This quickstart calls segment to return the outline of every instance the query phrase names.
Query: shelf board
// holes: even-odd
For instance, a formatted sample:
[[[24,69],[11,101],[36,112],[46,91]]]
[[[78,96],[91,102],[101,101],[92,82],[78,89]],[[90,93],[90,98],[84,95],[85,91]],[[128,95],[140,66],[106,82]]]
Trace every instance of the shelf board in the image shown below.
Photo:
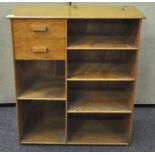
[[[128,144],[126,130],[126,128],[125,123],[119,120],[105,120],[89,119],[81,119],[80,121],[77,119],[75,119],[71,121],[73,121],[76,123],[74,127],[71,123],[70,127],[71,129],[68,141],[69,144],[105,144],[110,145],[115,144],[117,145],[122,144],[126,145]]]
[[[135,50],[139,49],[127,38],[129,37],[115,36],[103,36],[87,35],[88,36],[81,35],[71,36],[70,35],[68,45],[67,49],[70,50]]]
[[[131,113],[132,111],[130,110],[128,98],[129,94],[127,91],[113,91],[95,90],[81,90],[75,91],[77,90],[70,90],[68,94],[72,97],[71,102],[68,97],[68,113]]]
[[[21,143],[26,144],[58,144],[65,143],[65,130],[63,125],[64,123],[64,118],[62,118],[44,117],[43,119],[38,121],[38,123],[33,122],[35,123],[34,124],[33,128],[25,133],[21,141]]]
[[[65,95],[65,86],[64,81],[66,81],[62,78],[54,79],[50,78],[46,79],[46,78],[44,79],[40,79],[36,80],[30,84],[27,84],[30,86],[26,86],[23,90],[21,94],[17,97],[17,99],[22,100],[66,100]]]
[[[129,65],[127,64],[112,64],[98,63],[94,63],[96,62],[90,63],[81,62],[76,63],[72,62],[73,63],[69,63],[68,72],[68,76],[67,80],[70,81],[134,81],[134,79],[130,73],[129,69]]]

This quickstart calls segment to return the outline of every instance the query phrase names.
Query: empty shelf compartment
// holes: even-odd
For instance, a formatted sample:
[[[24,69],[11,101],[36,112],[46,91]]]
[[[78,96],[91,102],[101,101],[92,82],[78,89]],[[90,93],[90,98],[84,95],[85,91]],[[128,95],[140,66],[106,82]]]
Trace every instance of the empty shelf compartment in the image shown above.
[[[136,41],[138,34],[138,28],[139,24],[137,20],[131,20],[107,19],[103,20],[89,19],[83,19],[75,20],[73,19],[68,21],[68,34],[69,38],[68,41],[68,49],[74,50],[83,49],[85,50],[90,49],[94,50],[95,49],[101,50],[106,49],[113,49],[120,50],[124,49],[133,50],[138,49],[138,46],[136,45]]]
[[[65,100],[65,91],[64,66],[64,62],[62,61],[18,61],[17,64],[17,69],[16,73],[17,79],[17,88],[18,86],[17,93],[17,99],[27,100],[31,99],[32,100]]]
[[[65,143],[65,105],[63,101],[36,101],[32,100],[34,101],[19,101],[18,106],[19,106],[20,114],[19,113],[20,118],[19,122],[20,128],[21,133],[20,142],[24,144],[50,144],[61,143]]]
[[[126,81],[134,81],[134,66],[136,58],[136,52],[126,51],[115,51],[111,50],[109,51],[105,50],[101,51],[96,50],[94,51],[88,51],[90,50],[84,51],[79,50],[75,52],[71,50],[71,51],[68,52],[68,81],[85,80],[100,80],[107,81],[105,80],[114,81],[114,80],[119,81],[123,80]]]
[[[133,83],[131,82],[91,82],[87,81],[89,82],[70,82],[68,86],[68,113],[130,113],[132,112],[131,107],[132,103],[132,99]]]
[[[134,81],[134,77],[132,75],[130,70],[131,68],[129,64],[115,64],[113,63],[109,64],[93,62],[89,63],[85,62],[82,62],[78,63],[70,63],[68,71],[68,81],[85,80],[100,80],[107,81],[105,80],[114,81]]]
[[[128,143],[128,129],[130,125],[130,115],[102,115],[98,115],[94,114],[88,115],[73,115],[73,114],[69,116],[69,124],[68,143],[71,144],[97,144],[116,145],[127,145]]]

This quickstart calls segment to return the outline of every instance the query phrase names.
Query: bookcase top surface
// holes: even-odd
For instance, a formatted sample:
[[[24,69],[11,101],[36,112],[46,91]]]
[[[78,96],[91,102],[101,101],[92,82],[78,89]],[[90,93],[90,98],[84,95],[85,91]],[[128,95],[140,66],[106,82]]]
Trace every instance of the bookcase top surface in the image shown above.
[[[112,6],[106,5],[108,6],[98,5],[72,5],[70,6],[66,4],[62,5],[58,4],[60,5],[32,5],[18,6],[13,10],[12,10],[11,14],[6,17],[11,18],[56,18],[75,19],[94,19],[120,19],[141,19],[145,18],[144,16],[139,10],[132,6]]]
[[[12,11],[10,15],[6,16],[9,18],[67,18],[69,15],[69,5],[20,5],[16,7],[12,10]]]

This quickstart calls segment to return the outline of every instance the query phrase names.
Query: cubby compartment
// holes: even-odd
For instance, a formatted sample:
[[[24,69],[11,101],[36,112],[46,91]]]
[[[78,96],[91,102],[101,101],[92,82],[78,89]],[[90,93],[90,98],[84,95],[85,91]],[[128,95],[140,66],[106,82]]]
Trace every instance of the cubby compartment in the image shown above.
[[[132,99],[133,95],[134,83],[132,82],[126,82],[122,81],[120,82],[112,81],[114,82],[108,81],[104,81],[106,82],[100,81],[80,81],[80,82],[75,81],[73,82],[68,82],[68,108],[67,112],[70,113],[131,113],[132,111],[132,104],[133,100]]]
[[[17,106],[19,110],[18,116],[19,118],[19,126],[20,138],[20,142],[24,144],[44,144],[61,143],[65,143],[65,102],[61,101],[42,101],[26,100],[22,100],[18,101]]]
[[[117,145],[127,145],[129,141],[129,134],[128,134],[130,126],[130,114],[122,114],[118,115],[114,114],[91,114],[87,115],[83,114],[78,115],[76,114],[70,114],[68,117],[68,143],[71,144],[98,144]]]
[[[75,49],[73,50],[80,49],[126,49],[133,50],[138,48],[137,45],[137,40],[139,24],[138,20],[134,19],[130,20],[131,19],[106,19],[102,20],[92,19],[70,19],[68,22],[68,49]]]
[[[17,97],[18,99],[27,100],[31,99],[32,100],[65,100],[65,65],[64,61],[16,61],[16,73],[17,93]]]
[[[119,50],[116,51],[112,50],[102,50],[104,51],[98,50],[78,50],[76,51],[70,50],[69,49],[67,58],[68,62],[68,79],[66,79],[70,81],[81,80],[104,80],[133,81],[134,79],[135,69],[136,57],[137,53],[136,51],[124,50],[125,51]]]

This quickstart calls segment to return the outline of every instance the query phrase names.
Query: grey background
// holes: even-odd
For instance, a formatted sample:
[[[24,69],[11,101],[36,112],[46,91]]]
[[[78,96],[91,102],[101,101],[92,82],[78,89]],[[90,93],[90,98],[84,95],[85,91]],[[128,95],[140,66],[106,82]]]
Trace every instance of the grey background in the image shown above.
[[[132,5],[136,6],[139,10],[143,12],[147,19],[143,21],[142,30],[141,40],[140,59],[138,75],[138,82],[136,92],[136,100],[135,104],[155,104],[155,41],[155,7],[155,3],[101,3],[98,5]],[[11,41],[11,36],[10,29],[9,20],[5,18],[16,5],[21,5],[21,3],[0,3],[0,103],[15,103],[15,88],[14,86],[13,67],[12,53],[11,48],[12,48]],[[22,3],[22,5],[34,5],[34,3]],[[40,6],[43,3],[39,3]]]

